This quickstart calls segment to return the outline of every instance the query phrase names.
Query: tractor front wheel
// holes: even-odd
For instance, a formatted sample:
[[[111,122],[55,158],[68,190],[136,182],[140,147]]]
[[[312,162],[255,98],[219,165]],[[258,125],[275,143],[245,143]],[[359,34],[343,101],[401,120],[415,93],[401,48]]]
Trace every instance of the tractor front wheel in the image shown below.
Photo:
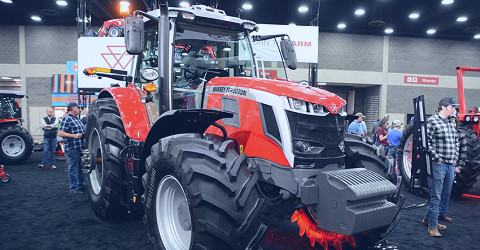
[[[266,230],[266,226],[261,222],[260,218],[263,202],[258,196],[254,186],[258,177],[247,169],[246,162],[246,155],[239,156],[234,149],[235,145],[230,139],[224,142],[207,140],[194,136],[183,135],[165,138],[151,148],[151,154],[146,160],[146,174],[141,178],[144,184],[145,192],[142,198],[145,208],[145,219],[149,235],[149,239],[155,249],[179,250],[186,249],[253,249],[258,246]]]
[[[124,181],[124,173],[123,169],[124,165],[121,159],[121,150],[127,147],[127,138],[119,112],[113,99],[107,98],[105,99],[99,99],[90,105],[87,121],[86,132],[87,137],[86,141],[90,156],[90,165],[91,173],[87,175],[87,185],[89,190],[91,202],[91,206],[97,217],[103,220],[124,220],[129,217],[126,208],[121,205],[121,198],[126,188]]]

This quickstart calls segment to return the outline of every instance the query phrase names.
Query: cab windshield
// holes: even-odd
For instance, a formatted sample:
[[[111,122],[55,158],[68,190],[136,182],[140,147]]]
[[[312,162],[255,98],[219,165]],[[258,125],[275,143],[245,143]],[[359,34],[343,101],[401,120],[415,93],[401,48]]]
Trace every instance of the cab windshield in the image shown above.
[[[204,85],[211,79],[217,77],[257,77],[253,54],[247,32],[229,31],[205,27],[182,23],[176,23],[175,28],[173,47],[173,75],[171,81],[173,88],[173,109],[186,109],[201,108],[202,93]],[[158,35],[156,26],[145,30],[145,39],[144,52],[141,56],[141,63],[138,64],[136,76],[140,76],[139,72],[145,68],[151,67],[158,68]],[[146,81],[138,77],[135,82],[145,83]]]

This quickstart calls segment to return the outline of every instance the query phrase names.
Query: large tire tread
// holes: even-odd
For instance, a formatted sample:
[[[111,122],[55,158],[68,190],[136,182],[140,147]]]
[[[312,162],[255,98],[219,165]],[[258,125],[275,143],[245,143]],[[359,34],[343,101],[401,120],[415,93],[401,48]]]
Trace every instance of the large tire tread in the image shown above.
[[[223,142],[189,136],[165,138],[151,147],[151,154],[146,161],[146,174],[141,178],[146,190],[142,200],[146,206],[147,224],[151,241],[155,243],[155,247],[161,247],[160,239],[154,217],[154,212],[149,209],[145,203],[149,186],[151,187],[153,169],[158,174],[159,170],[165,175],[175,173],[184,188],[189,200],[192,213],[193,249],[245,249],[252,244],[257,245],[265,233],[266,227],[261,223],[260,218],[263,203],[263,199],[258,198],[255,189],[251,188],[258,177],[246,171],[246,157],[237,155],[234,150],[234,142],[230,140]],[[238,169],[233,175],[229,174],[232,169]],[[163,177],[155,177],[159,180]],[[234,167],[241,164],[241,167]]]
[[[477,176],[480,175],[480,163],[478,163],[480,158],[480,138],[476,137],[476,133],[472,130],[471,125],[462,125],[460,128],[461,132],[463,132],[467,138],[467,154],[466,161],[465,165],[462,170],[457,176],[452,188],[452,196],[459,196],[469,191],[477,181]]]
[[[3,140],[5,138],[9,135],[16,135],[22,138],[25,144],[25,149],[22,154],[15,157],[8,156],[3,153],[3,149],[0,149],[0,161],[3,164],[17,164],[22,162],[28,159],[31,155],[33,151],[33,138],[29,132],[18,124],[10,124],[4,125],[0,124],[0,147]]]
[[[98,130],[103,146],[104,144],[102,159],[103,157],[103,166],[104,170],[103,175],[102,189],[99,194],[99,197],[93,198],[94,194],[92,190],[90,190],[92,208],[95,213],[100,219],[105,220],[119,221],[132,219],[127,210],[121,203],[122,197],[125,193],[126,188],[125,177],[124,164],[121,159],[121,151],[128,146],[128,141],[118,109],[112,97],[111,98],[99,99],[90,106],[89,116],[87,120],[87,143],[89,140],[89,136],[94,127]]]

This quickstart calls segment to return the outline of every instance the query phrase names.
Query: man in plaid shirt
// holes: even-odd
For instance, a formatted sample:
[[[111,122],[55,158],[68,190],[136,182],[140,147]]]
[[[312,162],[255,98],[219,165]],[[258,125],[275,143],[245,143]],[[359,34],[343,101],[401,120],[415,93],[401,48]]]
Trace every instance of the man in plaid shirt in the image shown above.
[[[59,132],[59,136],[65,138],[65,145],[66,151],[69,161],[68,179],[70,186],[70,193],[82,193],[85,189],[84,175],[81,168],[80,164],[80,160],[81,152],[84,148],[83,136],[85,132],[85,129],[83,124],[78,117],[80,110],[79,106],[76,102],[72,102],[68,104],[67,109],[68,114],[62,121],[61,126]]]
[[[446,229],[446,226],[438,223],[438,218],[450,223],[454,220],[447,216],[448,203],[454,179],[455,166],[458,160],[459,146],[458,134],[455,122],[452,118],[453,114],[456,112],[455,108],[458,104],[455,103],[455,99],[451,97],[446,97],[440,100],[437,114],[432,116],[427,119],[427,130],[428,150],[433,162],[432,175],[428,177],[429,190],[430,194],[430,200],[427,206],[427,211],[421,223],[428,225],[428,231],[430,236],[437,237],[441,236],[437,229]]]

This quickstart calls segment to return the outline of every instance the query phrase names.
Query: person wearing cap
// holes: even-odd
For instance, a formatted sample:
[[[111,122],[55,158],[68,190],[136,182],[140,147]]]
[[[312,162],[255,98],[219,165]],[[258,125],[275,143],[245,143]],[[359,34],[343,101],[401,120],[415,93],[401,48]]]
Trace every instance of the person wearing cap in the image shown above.
[[[355,134],[360,136],[364,136],[366,133],[366,132],[361,124],[361,123],[365,117],[362,113],[359,112],[354,115],[357,118],[349,125],[348,132],[350,134]]]
[[[394,160],[394,164],[395,168],[399,165],[397,165],[398,153],[398,148],[400,144],[401,138],[403,133],[400,129],[403,124],[400,120],[394,120],[393,124],[393,128],[392,130],[388,132],[387,139],[389,143],[388,158]],[[400,175],[400,173],[397,169],[397,175]]]
[[[448,205],[451,191],[454,179],[455,166],[457,162],[459,154],[459,138],[455,122],[452,117],[456,111],[455,106],[458,106],[453,97],[445,97],[439,101],[438,108],[438,113],[432,116],[427,119],[427,130],[428,152],[431,157],[433,162],[432,167],[432,175],[428,177],[430,199],[427,205],[427,211],[421,223],[428,225],[428,231],[431,237],[442,237],[437,229],[446,229],[446,226],[438,223],[439,219],[448,222],[453,222],[453,219],[447,216]]]
[[[81,193],[85,190],[85,186],[84,175],[81,168],[80,164],[80,160],[81,152],[84,148],[83,135],[85,133],[85,129],[78,116],[80,109],[76,102],[72,102],[68,104],[67,109],[68,114],[63,120],[59,132],[59,136],[65,138],[65,145],[68,158],[68,177],[70,188],[70,193]]]

